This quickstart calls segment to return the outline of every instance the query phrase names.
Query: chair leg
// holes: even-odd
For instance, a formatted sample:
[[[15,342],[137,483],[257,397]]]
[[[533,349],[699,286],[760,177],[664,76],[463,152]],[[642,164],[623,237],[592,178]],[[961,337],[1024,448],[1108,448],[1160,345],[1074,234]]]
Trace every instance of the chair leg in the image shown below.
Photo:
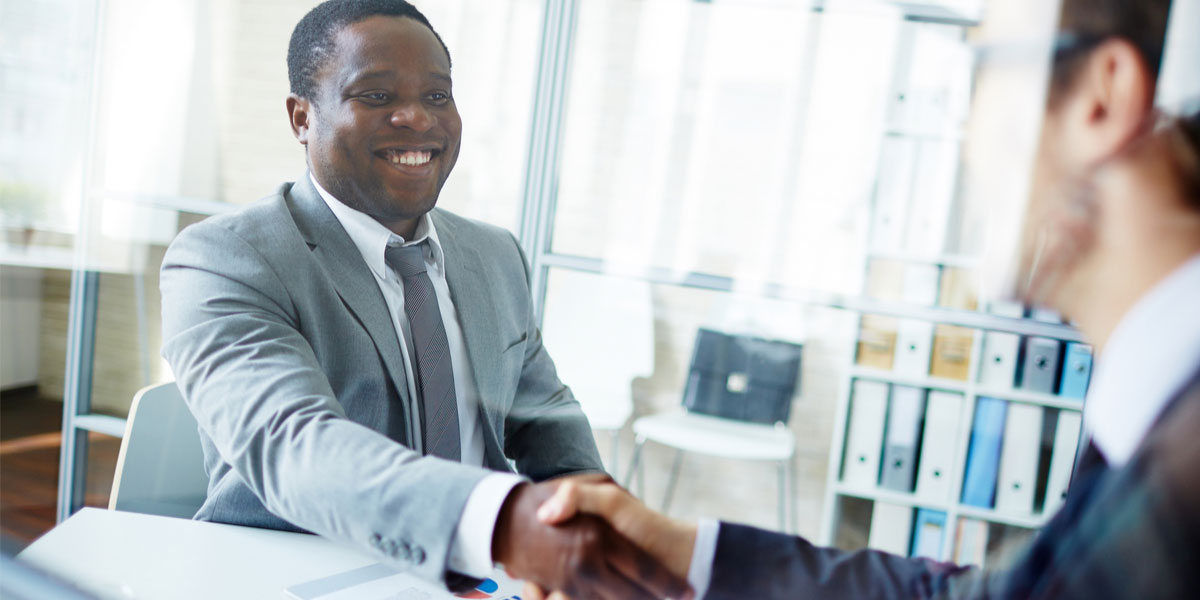
[[[788,478],[788,502],[790,522],[789,534],[798,535],[798,516],[796,498],[796,475],[794,458],[789,458],[786,466]]]
[[[664,515],[667,514],[678,480],[680,473],[684,455],[684,451],[680,449],[676,451],[676,456],[674,460],[664,497],[661,511]]]
[[[614,429],[611,434],[611,472],[610,474],[614,481],[619,480],[619,476],[618,472],[619,468],[619,447],[620,429]]]
[[[787,492],[788,484],[787,463],[781,460],[777,467],[779,480],[778,483],[778,506],[779,528],[781,532],[787,532],[787,520],[786,516],[788,511],[787,506]]]
[[[635,445],[633,455],[622,485],[626,488],[632,490],[630,486],[635,473],[639,475],[639,485],[642,485],[642,493],[644,493],[644,481],[640,474],[641,472],[640,463],[643,447],[646,441],[644,437],[639,436],[635,438]]]

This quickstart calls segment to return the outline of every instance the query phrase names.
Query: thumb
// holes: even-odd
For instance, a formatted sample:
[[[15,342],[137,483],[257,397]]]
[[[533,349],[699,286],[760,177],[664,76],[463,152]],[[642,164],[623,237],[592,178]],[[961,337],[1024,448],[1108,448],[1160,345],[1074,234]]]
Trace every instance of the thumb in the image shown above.
[[[559,486],[551,497],[540,506],[536,514],[539,521],[545,524],[552,525],[559,524],[573,517],[577,513],[578,499],[578,486],[573,482],[568,481]]]

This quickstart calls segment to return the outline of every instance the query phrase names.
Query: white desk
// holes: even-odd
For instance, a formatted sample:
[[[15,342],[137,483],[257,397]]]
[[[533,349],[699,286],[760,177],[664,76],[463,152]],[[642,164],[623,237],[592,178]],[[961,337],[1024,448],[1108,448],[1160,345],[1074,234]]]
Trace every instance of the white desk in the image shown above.
[[[17,557],[104,598],[137,599],[281,599],[283,588],[375,563],[375,559],[363,553],[340,546],[316,536],[90,508],[85,508],[24,549]]]

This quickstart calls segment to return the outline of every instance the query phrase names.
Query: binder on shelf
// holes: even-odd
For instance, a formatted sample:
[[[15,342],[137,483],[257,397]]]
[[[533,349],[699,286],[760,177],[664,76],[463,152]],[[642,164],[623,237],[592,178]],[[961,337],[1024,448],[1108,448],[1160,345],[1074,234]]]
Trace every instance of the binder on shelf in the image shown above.
[[[952,557],[952,562],[959,565],[976,565],[982,568],[985,563],[989,529],[988,523],[980,520],[960,517],[955,535],[955,547]]]
[[[979,373],[979,382],[986,386],[1005,389],[1014,387],[1015,382],[1017,362],[1020,348],[1020,338],[1017,334],[989,331],[984,334],[982,346],[982,355]]]
[[[1077,342],[1067,343],[1064,357],[1060,395],[1064,397],[1081,399],[1085,397],[1089,385],[1093,360],[1091,346]]]
[[[995,494],[1007,406],[1006,401],[988,397],[980,397],[976,404],[966,466],[961,500],[963,504],[984,508],[992,508]]]
[[[872,315],[862,315],[856,361],[858,365],[881,369],[891,369],[894,361],[894,350],[896,342],[898,324],[895,318]]]
[[[947,516],[945,512],[936,510],[922,508],[917,510],[913,532],[913,538],[909,554],[912,557],[923,557],[940,561]]]
[[[869,489],[874,487],[878,480],[888,395],[888,385],[880,382],[861,380],[855,380],[853,384],[847,438],[843,460],[843,483],[859,489]]]
[[[908,303],[929,306],[935,305],[938,297],[940,270],[939,265],[924,263],[909,263],[905,265],[902,288],[902,300]]]
[[[898,324],[893,365],[893,369],[896,373],[918,378],[924,377],[929,373],[933,339],[933,324],[929,322],[910,319],[901,319]]]
[[[904,283],[906,264],[898,260],[879,258],[874,258],[869,261],[865,286],[865,296],[879,300],[898,301],[902,299]]]
[[[1028,390],[1050,394],[1054,394],[1057,390],[1060,360],[1061,342],[1055,339],[1040,337],[1030,337],[1025,340],[1023,358],[1021,362],[1020,387]]]
[[[957,457],[955,451],[960,414],[964,400],[962,394],[934,390],[929,392],[919,461],[916,494],[920,501],[932,503],[949,501],[952,497],[951,479],[955,461]]]
[[[1037,481],[1038,461],[1041,448],[1044,410],[1039,406],[1013,403],[1008,409],[1004,431],[997,487],[995,497],[995,509],[999,512],[1023,515],[1032,514]]]
[[[965,268],[947,267],[942,272],[938,302],[940,306],[975,311],[978,307],[978,284],[973,272]]]
[[[974,330],[962,327],[949,325],[936,325],[934,331],[934,337],[930,363],[929,374],[936,377],[966,381],[969,376]]]
[[[926,389],[898,385],[893,387],[889,404],[884,441],[884,449],[880,480],[881,487],[905,493],[911,493],[914,487],[921,430],[921,424],[924,414]]]
[[[868,547],[874,549],[902,556],[907,556],[909,550],[913,521],[913,511],[912,507],[876,501],[873,508],[872,517],[868,539]]]
[[[1034,307],[1030,309],[1030,318],[1037,321],[1056,324],[1060,324],[1063,322],[1061,314],[1051,309],[1040,307]]]
[[[881,145],[871,232],[871,245],[873,250],[887,252],[896,252],[902,249],[906,228],[906,216],[908,212],[916,157],[916,142],[910,139],[895,137],[886,137]]]
[[[906,230],[904,247],[907,252],[920,256],[935,257],[944,253],[947,228],[957,180],[959,158],[958,143],[927,138],[920,142]]]
[[[1015,318],[1020,318],[1024,317],[1025,309],[1023,305],[1017,302],[1005,301],[994,301],[989,304],[988,312],[1000,316]]]
[[[1063,410],[1059,412],[1053,447],[1043,512],[1046,516],[1054,514],[1062,504],[1066,496],[1074,466],[1081,428],[1081,413]]]

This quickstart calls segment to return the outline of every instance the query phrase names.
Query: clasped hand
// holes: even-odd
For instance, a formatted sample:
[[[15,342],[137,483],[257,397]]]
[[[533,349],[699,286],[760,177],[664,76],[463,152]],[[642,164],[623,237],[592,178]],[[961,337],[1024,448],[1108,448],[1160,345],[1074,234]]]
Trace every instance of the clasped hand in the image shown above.
[[[691,599],[692,593],[686,578],[695,537],[695,527],[654,513],[606,477],[586,474],[539,484],[524,484],[515,489],[502,508],[493,539],[493,556],[511,576],[526,580],[525,596],[527,600],[560,599]]]

